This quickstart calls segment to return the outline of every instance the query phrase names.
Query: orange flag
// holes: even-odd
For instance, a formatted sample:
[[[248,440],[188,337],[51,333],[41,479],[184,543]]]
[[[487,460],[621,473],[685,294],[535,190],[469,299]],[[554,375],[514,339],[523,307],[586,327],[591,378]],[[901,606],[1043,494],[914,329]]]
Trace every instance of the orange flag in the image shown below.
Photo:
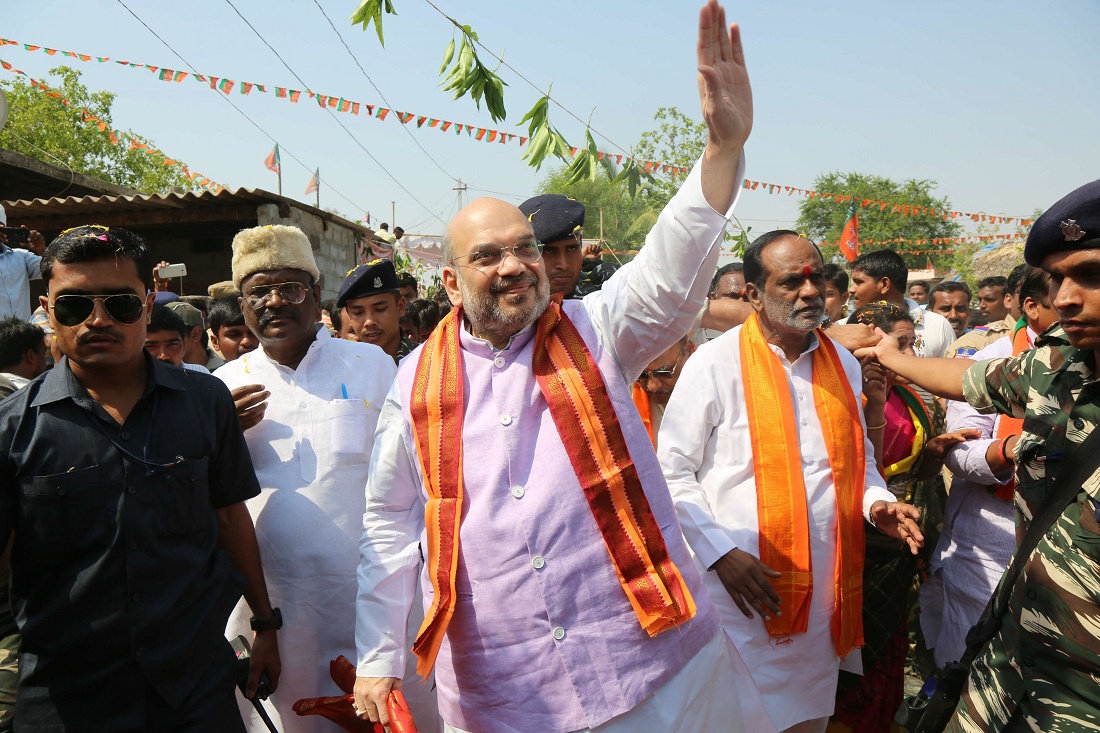
[[[854,202],[849,208],[843,230],[840,236],[838,243],[840,251],[845,257],[850,262],[854,261],[858,255],[858,216],[855,210]]]

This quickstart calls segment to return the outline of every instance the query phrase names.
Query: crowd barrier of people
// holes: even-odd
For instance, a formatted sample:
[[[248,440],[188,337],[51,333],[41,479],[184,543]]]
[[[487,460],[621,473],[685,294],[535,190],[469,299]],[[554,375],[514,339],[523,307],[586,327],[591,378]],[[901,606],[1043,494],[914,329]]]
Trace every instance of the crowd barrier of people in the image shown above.
[[[455,733],[891,731],[909,679],[930,679],[966,660],[947,731],[1082,731],[1100,728],[1100,459],[1082,446],[1100,419],[1095,373],[1100,344],[1100,180],[1066,195],[1035,222],[1018,268],[976,283],[909,281],[905,259],[883,248],[838,266],[805,235],[780,229],[755,238],[739,262],[717,266],[725,230],[742,188],[753,104],[738,31],[713,0],[700,13],[698,64],[708,147],[631,262],[616,268],[583,243],[584,205],[563,195],[538,195],[517,207],[494,198],[475,199],[445,226],[441,290],[421,298],[419,281],[384,259],[359,264],[324,302],[311,242],[299,228],[277,225],[244,229],[233,240],[230,278],[202,297],[175,298],[166,261],[153,266],[147,242],[124,227],[76,226],[47,243],[37,231],[0,244],[0,512],[5,591],[0,597],[0,731],[247,731],[408,730]],[[1038,541],[1002,591],[1007,604],[986,609],[1027,530]],[[27,281],[39,277],[49,291],[32,311]],[[1057,480],[1070,468],[1085,479],[1067,488]],[[966,636],[982,620],[982,644]]]

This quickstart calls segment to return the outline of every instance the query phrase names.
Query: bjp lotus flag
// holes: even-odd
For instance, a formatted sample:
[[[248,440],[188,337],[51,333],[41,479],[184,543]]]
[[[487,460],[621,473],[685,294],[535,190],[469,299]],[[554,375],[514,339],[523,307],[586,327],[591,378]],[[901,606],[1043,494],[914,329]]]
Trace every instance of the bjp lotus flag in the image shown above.
[[[265,167],[273,172],[280,173],[280,154],[278,145],[276,142],[275,146],[264,162]]]
[[[313,176],[310,180],[305,191],[305,195],[306,194],[319,191],[319,167]]]
[[[838,241],[839,250],[845,257],[850,262],[854,261],[858,255],[858,216],[855,209],[854,202],[849,208],[843,230]]]

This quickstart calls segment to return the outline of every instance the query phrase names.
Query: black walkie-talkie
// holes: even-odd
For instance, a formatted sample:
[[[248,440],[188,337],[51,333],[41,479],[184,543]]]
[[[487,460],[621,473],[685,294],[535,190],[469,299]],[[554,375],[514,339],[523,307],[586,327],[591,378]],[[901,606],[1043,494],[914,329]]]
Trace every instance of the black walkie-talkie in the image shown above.
[[[249,642],[243,635],[239,635],[230,642],[236,655],[238,667],[237,674],[237,685],[242,694],[249,700],[269,730],[273,733],[279,733],[277,729],[264,708],[262,700],[267,699],[273,691],[270,678],[266,672],[261,673],[257,686],[255,697],[247,698],[246,692],[250,669],[251,647]]]

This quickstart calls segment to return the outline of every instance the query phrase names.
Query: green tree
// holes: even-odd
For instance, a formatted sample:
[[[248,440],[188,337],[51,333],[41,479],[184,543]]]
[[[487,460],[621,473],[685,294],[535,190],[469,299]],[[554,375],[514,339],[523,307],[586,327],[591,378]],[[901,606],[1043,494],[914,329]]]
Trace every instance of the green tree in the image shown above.
[[[600,231],[600,211],[603,210],[603,237],[608,246],[617,252],[640,249],[651,226],[633,226],[648,210],[648,202],[644,192],[634,197],[630,196],[626,185],[613,182],[602,176],[570,183],[569,166],[562,166],[549,172],[537,187],[538,194],[553,193],[569,196],[584,204],[586,211],[585,234],[587,238],[596,238]]]
[[[659,124],[657,128],[642,133],[631,154],[636,160],[658,162],[675,168],[666,173],[663,168],[640,176],[635,194],[631,194],[629,182],[613,161],[605,157],[602,162],[608,176],[573,182],[570,165],[553,171],[539,185],[539,193],[559,193],[570,196],[584,203],[588,211],[587,230],[591,236],[598,224],[595,214],[602,205],[604,212],[604,237],[615,249],[636,250],[643,244],[646,236],[655,224],[660,213],[682,185],[689,172],[701,156],[707,144],[708,134],[705,123],[698,122],[673,108],[659,108],[654,117]],[[726,241],[736,241],[734,252],[743,251],[749,240],[749,230],[735,220],[735,226],[741,228],[738,234],[726,234]]]
[[[938,184],[933,180],[908,180],[898,183],[888,178],[852,172],[847,173],[833,172],[816,177],[813,188],[822,195],[804,199],[799,205],[798,230],[807,233],[816,241],[825,241],[822,250],[827,260],[838,254],[837,241],[843,229],[849,207],[854,201],[859,219],[860,253],[886,248],[898,250],[912,268],[924,267],[929,257],[938,269],[953,263],[953,254],[946,251],[958,248],[954,243],[932,243],[934,239],[957,237],[962,227],[950,218],[944,219],[941,213],[908,214],[897,210],[893,204],[943,212],[952,209],[948,197],[936,198],[932,193]],[[891,203],[884,207],[877,203],[863,206],[865,200]],[[909,241],[895,243],[881,243],[898,238]],[[920,254],[905,254],[912,250],[928,251]]]
[[[643,132],[633,151],[634,157],[639,160],[665,163],[680,168],[679,172],[666,173],[655,170],[647,195],[651,209],[660,211],[674,195],[706,147],[708,136],[706,124],[695,120],[682,113],[675,107],[667,108],[661,107],[655,113],[654,120],[660,123],[656,129]]]
[[[81,72],[62,66],[49,71],[58,81],[46,81],[61,98],[52,97],[32,87],[23,77],[0,83],[7,97],[10,111],[8,123],[0,132],[0,146],[56,165],[58,158],[75,171],[147,193],[164,192],[177,185],[188,191],[196,188],[177,165],[166,166],[164,157],[131,146],[128,142],[113,144],[107,133],[112,129],[111,108],[115,95],[105,91],[91,92],[80,80]],[[108,132],[99,130],[94,123],[84,123],[84,109],[106,124]],[[131,131],[125,131],[128,137],[156,148],[152,141]],[[60,99],[70,101],[67,108]]]

